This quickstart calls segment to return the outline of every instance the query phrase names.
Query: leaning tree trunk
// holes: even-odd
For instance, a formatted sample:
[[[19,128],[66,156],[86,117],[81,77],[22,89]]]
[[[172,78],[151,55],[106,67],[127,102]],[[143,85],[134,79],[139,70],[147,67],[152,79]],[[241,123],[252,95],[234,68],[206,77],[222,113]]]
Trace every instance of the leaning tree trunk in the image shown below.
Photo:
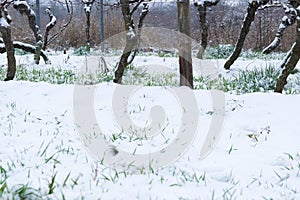
[[[126,67],[133,62],[134,58],[135,57],[138,50],[139,42],[141,34],[141,29],[143,25],[143,22],[148,12],[149,7],[147,3],[144,3],[144,7],[140,16],[137,29],[136,31],[132,16],[137,9],[139,5],[143,2],[143,0],[139,1],[135,7],[131,10],[130,11],[129,0],[120,0],[122,12],[126,33],[126,44],[119,62],[118,65],[117,69],[115,72],[115,77],[113,81],[115,83],[121,84],[122,82],[122,77],[124,73]]]
[[[272,43],[262,51],[264,52],[262,53],[267,54],[271,52],[277,47],[278,47],[281,41],[282,36],[284,32],[287,27],[293,25],[296,21],[297,15],[297,11],[296,9],[292,9],[285,5],[284,6],[285,14],[286,14],[282,19],[281,24],[280,24],[276,34],[276,36]]]
[[[19,12],[23,15],[24,13],[28,18],[29,25],[34,34],[36,40],[35,55],[34,59],[36,64],[39,64],[40,59],[40,55],[43,43],[42,41],[43,41],[42,35],[40,31],[39,26],[37,26],[36,17],[35,13],[27,3],[25,0],[15,0],[14,3],[13,7]]]
[[[11,31],[10,26],[7,20],[1,16],[1,11],[0,13],[0,30],[3,40],[7,54],[8,67],[6,77],[4,80],[6,81],[11,80],[14,78],[16,70],[16,62],[14,54],[14,48],[11,36]]]
[[[125,69],[128,64],[128,59],[131,53],[134,49],[136,41],[136,34],[134,30],[134,25],[132,17],[130,14],[129,0],[122,0],[120,1],[121,5],[121,7],[126,33],[127,31],[126,38],[126,44],[124,49],[120,60],[118,64],[117,70],[115,72],[115,77],[113,81],[113,82],[121,84],[122,80],[122,77]]]
[[[236,44],[233,52],[227,60],[224,66],[225,69],[230,69],[231,66],[236,60],[239,56],[242,50],[246,37],[249,32],[251,24],[254,20],[255,19],[255,15],[258,9],[262,4],[265,4],[269,1],[252,1],[248,3],[247,13],[244,19],[240,35]]]
[[[178,31],[180,32],[179,37],[179,44],[178,48],[179,54],[179,61],[180,81],[180,86],[187,86],[191,88],[193,88],[193,70],[192,63],[191,48],[190,27],[190,1],[188,0],[180,0],[182,1],[177,1],[178,23]]]
[[[277,81],[276,86],[274,91],[280,93],[282,93],[283,89],[287,82],[287,78],[291,73],[296,66],[299,60],[300,56],[300,7],[298,4],[297,13],[297,35],[296,42],[293,46],[291,50],[291,52],[284,66],[284,68],[280,76]]]

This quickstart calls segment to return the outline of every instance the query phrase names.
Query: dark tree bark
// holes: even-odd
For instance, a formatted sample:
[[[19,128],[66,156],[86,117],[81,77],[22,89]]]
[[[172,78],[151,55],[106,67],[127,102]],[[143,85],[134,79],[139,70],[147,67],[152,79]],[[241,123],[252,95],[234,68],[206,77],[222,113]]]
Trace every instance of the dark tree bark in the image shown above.
[[[270,0],[266,0],[260,1],[253,0],[249,2],[247,10],[247,13],[244,19],[241,31],[237,42],[235,46],[235,48],[233,52],[227,60],[224,66],[225,69],[230,69],[231,65],[234,63],[239,56],[242,50],[247,34],[249,33],[250,27],[255,18],[255,15],[259,7],[268,3],[269,1]]]
[[[133,1],[125,0],[120,0],[122,12],[126,33],[126,44],[119,62],[118,65],[113,82],[120,84],[122,83],[122,77],[124,73],[125,68],[130,64],[133,62],[134,58],[135,57],[138,50],[141,29],[143,25],[143,22],[148,12],[149,7],[147,3],[144,3],[144,6],[141,14],[139,19],[137,31],[132,17],[134,13],[137,10],[138,6],[145,0],[135,1],[133,2],[137,3],[131,10],[129,4]]]
[[[197,2],[193,4],[198,8],[199,19],[201,31],[201,46],[197,54],[197,58],[202,59],[206,48],[207,48],[208,42],[208,23],[206,19],[207,12],[207,8],[218,4],[220,0],[216,0],[212,1],[205,1],[201,3]]]
[[[180,81],[180,86],[187,86],[191,88],[193,88],[193,71],[192,62],[191,49],[190,28],[190,1],[188,0],[180,0],[182,1],[177,1],[178,23],[178,29],[179,33],[181,33],[179,37],[179,44],[178,48],[179,54],[179,61]]]
[[[286,63],[287,63],[290,58],[295,45],[297,44],[295,43],[294,43],[289,51],[285,57],[280,67],[283,68],[284,68]]]
[[[274,91],[280,93],[282,93],[283,89],[287,82],[287,79],[288,77],[296,66],[299,61],[300,55],[300,6],[300,2],[292,2],[291,5],[293,5],[293,6],[297,12],[297,29],[296,27],[297,35],[296,42],[293,46],[290,52],[290,54],[285,61],[283,70],[280,76],[277,81],[276,86]]]
[[[29,25],[34,34],[36,40],[35,55],[34,59],[36,64],[39,64],[40,59],[40,55],[43,43],[42,39],[43,40],[40,30],[38,25],[37,27],[36,16],[34,12],[30,7],[25,0],[16,0],[15,2],[14,0],[13,6],[16,10],[22,14],[22,15],[25,14],[28,18]]]
[[[90,48],[90,12],[85,12],[87,20],[86,23],[86,44],[89,51]]]
[[[46,26],[46,30],[44,36],[44,41],[42,49],[45,50],[46,50],[48,43],[48,39],[50,31],[56,24],[56,18],[53,14],[50,8],[47,8],[46,11],[47,14],[49,15],[50,21]]]
[[[11,22],[11,19],[7,13],[5,6],[5,5],[3,5],[4,7],[1,8],[0,13],[0,30],[3,40],[5,47],[5,51],[7,52],[7,56],[8,66],[6,77],[4,80],[6,81],[13,80],[16,70],[16,62],[14,54],[14,48],[11,36],[11,31],[9,23]],[[4,9],[4,13],[5,17],[2,16],[3,9]]]
[[[199,17],[201,30],[202,31],[201,36],[201,46],[197,54],[197,58],[202,59],[206,48],[207,48],[208,40],[208,25],[206,19],[206,12],[207,8],[204,6],[198,6]]]

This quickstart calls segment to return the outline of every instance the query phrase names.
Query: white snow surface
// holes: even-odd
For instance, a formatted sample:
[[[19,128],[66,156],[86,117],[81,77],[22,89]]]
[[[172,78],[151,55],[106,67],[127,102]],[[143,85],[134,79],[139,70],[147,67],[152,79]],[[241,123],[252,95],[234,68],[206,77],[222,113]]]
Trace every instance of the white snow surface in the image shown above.
[[[23,81],[0,82],[0,132],[1,136],[0,155],[0,166],[6,169],[8,177],[6,182],[9,189],[18,184],[27,184],[31,187],[39,189],[44,198],[61,199],[63,194],[66,199],[137,199],[294,199],[300,199],[300,144],[300,130],[298,126],[300,109],[300,95],[286,95],[270,93],[256,93],[241,95],[226,94],[225,122],[222,131],[222,135],[213,152],[207,157],[201,160],[199,156],[202,143],[211,121],[211,112],[215,111],[212,105],[210,91],[200,90],[194,92],[198,104],[199,120],[197,135],[190,149],[174,163],[164,169],[154,173],[148,173],[136,175],[119,172],[117,178],[115,171],[102,165],[90,155],[84,146],[76,130],[76,123],[73,116],[73,85],[53,85],[43,82],[35,83]],[[132,99],[129,105],[132,119],[139,125],[149,118],[149,111],[153,105],[161,105],[166,107],[167,115],[170,120],[168,131],[178,128],[180,106],[176,102],[176,98],[171,95],[166,87],[142,87]],[[120,133],[120,129],[113,118],[112,107],[111,103],[115,85],[111,83],[103,83],[96,86],[95,103],[95,111],[99,125],[106,135],[110,136],[114,133]],[[134,61],[137,66],[145,66],[147,62],[148,69],[161,73],[167,71],[178,72],[177,58],[163,58],[152,56],[140,56]],[[50,56],[53,66],[75,70],[79,69],[84,58],[79,56],[70,56],[67,63],[63,55]],[[260,65],[264,67],[267,61],[262,60],[250,61],[237,60],[233,71]],[[50,65],[37,66],[32,63],[32,55],[17,56],[17,64],[25,64],[33,68],[44,68]],[[54,194],[49,195],[49,182],[56,173]],[[106,57],[107,63],[114,63],[119,57]],[[131,146],[121,142],[120,147],[131,152]],[[221,65],[225,60],[215,60],[216,66],[221,66],[218,70],[222,73]],[[5,64],[5,53],[0,58],[0,65]],[[155,66],[168,66],[162,71]]]
[[[4,27],[5,28],[9,27],[9,25],[5,18],[1,17],[0,18],[0,27]]]

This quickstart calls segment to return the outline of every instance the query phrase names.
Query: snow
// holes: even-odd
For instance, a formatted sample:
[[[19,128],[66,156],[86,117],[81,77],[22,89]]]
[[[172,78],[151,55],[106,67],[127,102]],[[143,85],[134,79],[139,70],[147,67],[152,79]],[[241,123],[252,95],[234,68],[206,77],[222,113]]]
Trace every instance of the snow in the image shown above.
[[[142,10],[141,15],[143,13],[147,13],[149,10],[149,4],[145,4]]]
[[[48,9],[46,9],[47,14],[50,16],[50,21],[46,26],[47,28],[55,25],[57,20],[56,18],[52,13],[49,7]]]
[[[198,6],[202,5],[202,6],[206,3],[216,4],[219,0],[196,0],[195,3],[195,5],[199,5]],[[232,2],[226,2],[230,4]]]
[[[225,94],[225,113],[222,134],[212,153],[204,159],[200,159],[200,153],[203,142],[212,120],[212,115],[215,111],[211,100],[211,91],[199,90],[193,92],[197,102],[199,117],[197,134],[189,150],[173,164],[161,170],[150,173],[133,174],[114,170],[102,165],[85,148],[78,132],[74,112],[74,85],[54,85],[42,82],[36,83],[21,81],[0,81],[0,132],[1,136],[0,157],[0,164],[7,172],[7,185],[10,189],[19,184],[26,184],[39,190],[45,199],[49,191],[49,184],[56,173],[54,193],[47,196],[52,199],[77,199],[81,198],[90,199],[206,199],[300,199],[299,187],[300,183],[300,145],[296,142],[300,140],[299,127],[300,95],[286,95],[271,93],[256,93],[241,95]],[[181,107],[171,88],[165,87],[139,87],[132,96],[128,105],[131,119],[137,126],[142,126],[149,120],[151,109],[157,105],[162,106],[169,121],[164,137],[160,135],[149,141],[138,141],[119,140],[114,143],[120,149],[131,152],[138,146],[137,153],[158,149],[165,145],[166,138],[174,139],[176,133],[182,121],[180,113]],[[117,85],[110,83],[102,83],[91,87],[95,89],[94,102],[94,109],[99,126],[109,139],[113,134],[122,133],[114,115],[112,102]],[[163,58],[155,56],[137,56],[134,64],[159,73],[178,71],[177,58]],[[52,66],[79,71],[86,57],[70,55],[67,63],[62,55],[51,55]],[[259,66],[265,66],[267,62],[278,63],[282,61],[248,60],[238,60],[232,71]],[[29,68],[46,68],[50,65],[32,66],[33,55],[17,56],[17,62]],[[226,60],[203,60],[200,64],[215,64],[218,73],[227,73],[220,68]],[[105,57],[109,66],[113,66],[118,57]],[[1,54],[0,65],[5,65],[5,54]],[[196,68],[195,73],[205,73]]]
[[[91,11],[91,5],[86,5],[84,6],[84,10],[86,13],[90,13]]]
[[[131,39],[133,39],[136,35],[134,31],[133,27],[130,26],[128,31],[127,32],[127,36]]]
[[[2,17],[0,17],[0,27],[8,28],[9,26],[9,25],[6,20]]]

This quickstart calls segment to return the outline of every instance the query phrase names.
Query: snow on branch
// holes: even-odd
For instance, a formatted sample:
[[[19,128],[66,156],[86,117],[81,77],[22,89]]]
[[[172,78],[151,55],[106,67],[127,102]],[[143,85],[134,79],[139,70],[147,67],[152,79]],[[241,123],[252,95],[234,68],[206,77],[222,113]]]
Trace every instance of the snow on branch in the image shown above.
[[[91,13],[91,9],[93,4],[95,0],[82,0],[82,2],[84,5],[84,12],[87,13]]]
[[[280,24],[275,38],[271,44],[262,51],[264,52],[262,53],[267,54],[271,52],[277,47],[279,46],[284,30],[289,26],[293,25],[296,21],[297,17],[297,11],[295,8],[289,7],[288,6],[284,4],[283,6],[286,14],[282,19],[281,24]]]
[[[12,22],[12,18],[11,17],[8,13],[7,6],[8,8],[9,4],[6,4],[3,8],[4,16],[8,24],[10,24]]]
[[[279,1],[273,1],[275,0],[271,1],[266,4],[262,5],[259,9],[260,10],[262,10],[270,8],[282,7],[283,4]]]
[[[1,2],[0,3],[0,10],[1,10],[5,7],[6,7],[11,3],[12,3],[13,0],[5,0]]]
[[[49,15],[50,21],[46,26],[46,28],[55,26],[56,22],[56,18],[53,14],[50,8],[48,8],[45,10],[48,15]]]
[[[35,54],[35,46],[34,46],[30,44],[25,43],[17,41],[14,41],[13,44],[14,48],[20,49],[27,52],[34,54]],[[0,39],[0,53],[5,53],[6,51],[6,49],[3,43],[3,39],[1,37]],[[45,62],[46,63],[50,63],[50,61],[48,57],[47,56],[44,51],[41,51],[41,55]]]
[[[7,28],[9,27],[9,24],[6,19],[1,16],[0,17],[0,27]]]
[[[194,4],[196,6],[203,6],[208,7],[216,5],[221,1],[219,0],[196,0]]]

